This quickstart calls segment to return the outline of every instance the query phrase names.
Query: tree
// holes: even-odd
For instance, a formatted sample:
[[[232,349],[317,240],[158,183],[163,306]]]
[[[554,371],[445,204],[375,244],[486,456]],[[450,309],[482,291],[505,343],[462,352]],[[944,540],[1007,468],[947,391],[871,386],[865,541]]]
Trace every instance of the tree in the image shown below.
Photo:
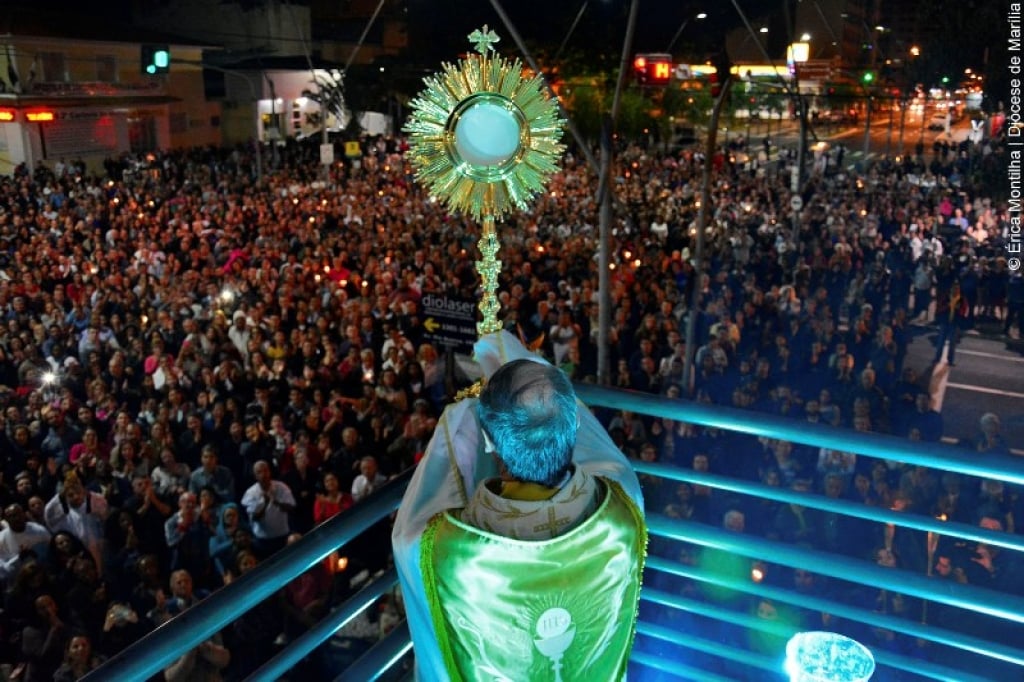
[[[315,90],[309,89],[303,90],[302,95],[319,104],[321,111],[321,118],[316,122],[324,126],[329,125],[332,116],[335,121],[335,125],[339,127],[345,121],[348,114],[346,104],[344,82],[344,74],[336,69],[328,73],[316,75],[310,82],[316,86]],[[323,111],[327,114],[326,120],[322,119]],[[352,116],[352,120],[358,117]]]
[[[590,144],[594,142],[600,137],[602,116],[605,109],[605,98],[603,90],[594,85],[588,84],[582,84],[572,88],[567,107],[570,115],[577,126],[580,133]]]
[[[707,124],[714,104],[709,88],[702,87],[679,91],[679,98],[673,96],[673,100],[677,102],[678,109],[673,110],[666,106],[666,110],[673,111],[673,115],[684,118],[695,126],[703,126]]]
[[[651,114],[654,104],[650,98],[638,88],[626,88],[621,94],[619,117],[616,127],[617,132],[628,139],[638,139],[644,136],[644,131],[654,125],[654,119]]]

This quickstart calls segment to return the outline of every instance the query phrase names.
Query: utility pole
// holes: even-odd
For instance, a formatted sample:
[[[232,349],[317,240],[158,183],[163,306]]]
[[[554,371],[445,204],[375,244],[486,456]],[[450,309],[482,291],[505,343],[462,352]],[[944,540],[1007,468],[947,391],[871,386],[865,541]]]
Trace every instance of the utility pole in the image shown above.
[[[866,161],[869,153],[870,141],[870,135],[872,116],[872,102],[873,98],[870,91],[866,90],[866,99],[867,107],[865,127],[865,132],[863,146],[863,153]]]
[[[605,138],[602,134],[602,155],[599,163],[571,120],[567,118],[567,126],[576,141],[581,154],[585,157],[591,167],[598,169],[599,185],[598,189],[599,221],[599,286],[598,373],[598,384],[607,384],[610,378],[609,330],[611,319],[610,307],[609,248],[611,230],[613,197],[610,175],[612,149],[609,131],[606,148]],[[617,84],[611,114],[611,132],[618,112],[621,91],[625,77],[638,13],[638,0],[631,0],[629,18],[624,39]],[[539,74],[541,70],[530,54],[518,32],[501,5],[500,0],[491,0],[492,6],[522,53],[528,65]],[[551,96],[557,98],[547,85]]]
[[[906,110],[909,103],[909,99],[905,92],[901,99],[901,110],[900,123],[898,147],[899,147],[901,156],[905,154],[904,139],[904,135],[906,115]]]
[[[260,134],[259,98],[255,84],[252,77],[243,72],[230,70],[216,65],[196,61],[175,59],[173,62],[197,66],[224,74],[238,77],[244,79],[249,87],[255,112],[255,126],[254,130],[255,146],[255,154],[257,177],[257,182],[261,181],[263,176],[262,145]]]
[[[711,169],[717,146],[717,136],[719,120],[733,80],[727,69],[723,71],[721,90],[714,104],[705,149],[700,206],[698,212],[696,242],[694,256],[694,284],[687,318],[683,380],[683,389],[688,395],[693,377],[693,368],[696,350],[695,345],[696,321],[700,310],[701,298],[701,282],[707,220],[708,213],[711,209]]]

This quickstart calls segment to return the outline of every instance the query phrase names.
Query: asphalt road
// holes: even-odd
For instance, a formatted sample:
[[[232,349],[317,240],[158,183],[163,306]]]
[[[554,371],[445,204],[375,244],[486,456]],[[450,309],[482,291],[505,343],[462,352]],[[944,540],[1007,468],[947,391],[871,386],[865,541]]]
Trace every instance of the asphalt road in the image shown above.
[[[913,327],[913,339],[909,347],[905,365],[915,368],[928,381],[935,407],[943,414],[946,439],[973,438],[978,434],[978,422],[983,413],[992,412],[1000,416],[1003,434],[1011,448],[1024,455],[1024,342],[1006,338],[994,333],[995,329],[982,327],[982,333],[972,331],[965,334],[956,350],[954,366],[949,366],[944,359],[937,365],[931,364],[935,355],[936,331],[933,327]]]
[[[921,116],[914,114],[909,114],[903,124],[902,146],[900,142],[900,118],[898,112],[891,117],[888,112],[873,116],[869,133],[869,152],[873,155],[888,155],[913,154],[919,140],[925,144],[925,155],[931,155],[934,142],[944,140],[957,144],[967,138],[971,131],[971,122],[965,118],[952,125],[949,132],[929,129],[922,125]],[[815,129],[818,139],[828,141],[833,144],[843,143],[855,157],[863,152],[866,126],[862,119],[857,125],[819,124]],[[797,145],[798,129],[796,123],[787,120],[773,130],[771,137],[779,145],[788,147]],[[765,125],[755,125],[751,132],[751,141],[757,142],[764,137]],[[741,124],[734,127],[733,131],[741,133],[745,130]]]

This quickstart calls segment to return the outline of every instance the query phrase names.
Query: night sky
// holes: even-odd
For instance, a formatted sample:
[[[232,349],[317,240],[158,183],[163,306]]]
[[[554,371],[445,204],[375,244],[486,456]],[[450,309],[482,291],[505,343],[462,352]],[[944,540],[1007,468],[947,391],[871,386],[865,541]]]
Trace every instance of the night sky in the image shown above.
[[[553,51],[562,43],[582,6],[586,8],[567,46],[567,50],[619,52],[627,23],[629,3],[625,0],[501,0],[501,5],[525,40],[538,50],[546,46]],[[685,19],[703,11],[709,15],[704,21],[690,20],[674,47],[677,52],[688,48],[705,52],[718,46],[727,30],[743,24],[731,2],[705,3],[689,3],[676,0],[640,0],[634,52],[655,52],[665,50]],[[411,36],[424,52],[433,56],[450,55],[466,48],[465,34],[486,22],[510,43],[511,39],[489,0],[409,0]],[[778,0],[770,2],[745,0],[739,4],[752,22],[782,10]]]

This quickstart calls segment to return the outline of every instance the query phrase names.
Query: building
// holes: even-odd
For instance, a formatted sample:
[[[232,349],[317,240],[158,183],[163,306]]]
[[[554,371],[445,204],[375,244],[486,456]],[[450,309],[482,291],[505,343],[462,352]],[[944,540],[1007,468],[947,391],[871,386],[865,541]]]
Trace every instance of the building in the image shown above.
[[[104,159],[128,151],[141,153],[157,149],[220,143],[220,103],[208,102],[204,96],[202,70],[199,66],[177,66],[166,73],[147,74],[142,67],[143,43],[111,40],[76,40],[40,35],[10,35],[0,38],[0,75],[3,79],[0,95],[0,172],[9,173],[16,165],[80,158],[91,168],[98,167]],[[203,46],[159,43],[178,59],[200,63]]]
[[[81,6],[40,7],[21,0],[13,0],[0,23],[0,92],[0,174],[8,174],[17,166],[80,159],[92,170],[99,170],[107,157],[192,146],[248,144],[315,135],[325,127],[342,127],[345,117],[322,116],[319,102],[308,94],[320,92],[318,84],[336,79],[346,66],[365,66],[375,60],[393,58],[408,44],[400,14],[394,1],[378,18],[371,3],[346,3],[344,8],[331,10],[327,3],[315,3],[312,8],[285,2],[211,3],[198,0],[118,6],[116,0],[102,16]],[[385,116],[369,114],[358,117],[365,129],[386,133],[392,127]],[[147,72],[155,50],[165,50],[166,63]],[[326,25],[345,29],[332,40]],[[123,16],[123,21],[109,21],[110,16]]]

